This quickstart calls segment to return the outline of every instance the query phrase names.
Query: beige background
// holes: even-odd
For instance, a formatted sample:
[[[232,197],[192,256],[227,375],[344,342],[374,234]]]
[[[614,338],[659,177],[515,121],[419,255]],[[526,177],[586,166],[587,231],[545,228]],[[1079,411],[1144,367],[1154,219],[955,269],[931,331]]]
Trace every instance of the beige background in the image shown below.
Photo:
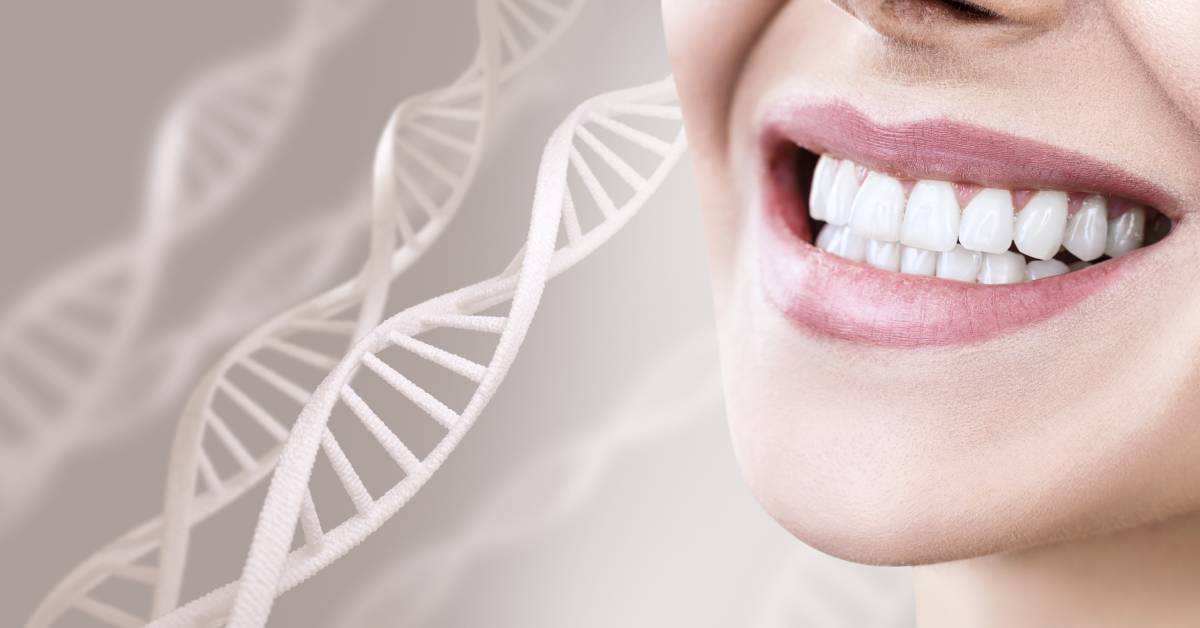
[[[711,406],[680,426],[616,452],[600,469],[580,504],[527,539],[471,557],[450,585],[450,603],[437,608],[427,626],[631,626],[862,625],[874,582],[891,583],[897,574],[869,573],[809,554],[759,511],[738,477],[719,408]],[[694,372],[659,387],[644,422],[689,397],[716,364],[697,205],[688,168],[680,168],[641,216],[596,255],[551,284],[524,350],[492,405],[444,469],[415,500],[364,545],[276,604],[272,626],[335,626],[355,603],[383,609],[389,627],[408,600],[428,591],[386,578],[420,547],[454,542],[456,531],[480,524],[482,499],[528,464],[583,435],[600,441],[617,405],[654,362],[699,337]],[[129,233],[135,223],[146,155],[155,122],[177,91],[200,72],[279,36],[296,6],[282,0],[186,2],[130,0],[117,3],[57,2],[0,5],[0,64],[4,98],[0,127],[0,183],[5,219],[0,234],[0,307],[5,308],[57,266]],[[355,31],[320,58],[297,122],[264,172],[219,222],[172,251],[164,290],[143,343],[176,328],[215,298],[220,287],[259,247],[309,218],[333,211],[364,185],[374,144],[390,109],[405,97],[451,80],[469,60],[475,41],[472,2],[382,1]],[[496,273],[516,250],[526,229],[532,184],[542,143],[570,108],[589,95],[666,76],[657,3],[646,0],[594,0],[563,41],[503,93],[501,122],[464,211],[434,251],[398,284],[392,310]],[[160,510],[167,455],[181,401],[177,397],[166,411],[114,444],[74,454],[21,524],[0,536],[0,626],[19,626],[54,583],[87,555]],[[198,532],[185,598],[236,577],[263,497],[261,488]],[[515,525],[535,526],[549,488],[533,485],[515,490],[529,499]],[[357,246],[319,287],[347,277],[362,260]],[[291,303],[268,290],[255,292],[265,317]],[[205,366],[236,338],[207,339]],[[783,608],[799,604],[809,620]],[[808,624],[823,611],[832,620]]]

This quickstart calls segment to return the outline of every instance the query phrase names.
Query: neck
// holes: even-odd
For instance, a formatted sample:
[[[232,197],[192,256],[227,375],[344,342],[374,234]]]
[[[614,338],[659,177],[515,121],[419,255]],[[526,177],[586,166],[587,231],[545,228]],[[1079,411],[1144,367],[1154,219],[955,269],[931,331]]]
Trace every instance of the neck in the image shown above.
[[[919,628],[1035,628],[1055,626],[1088,626],[1092,628],[1139,626],[1173,627],[1196,626],[1200,614],[1200,514],[1096,538],[1022,551],[916,568],[917,619]]]

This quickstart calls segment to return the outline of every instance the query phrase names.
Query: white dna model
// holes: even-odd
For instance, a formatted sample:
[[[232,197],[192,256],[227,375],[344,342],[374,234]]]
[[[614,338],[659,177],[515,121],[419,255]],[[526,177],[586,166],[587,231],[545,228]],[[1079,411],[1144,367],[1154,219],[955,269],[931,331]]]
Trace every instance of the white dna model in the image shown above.
[[[681,124],[670,141],[636,127],[638,118],[680,120],[672,81],[668,81],[607,95],[583,103],[552,136],[543,155],[527,242],[510,267],[496,277],[414,306],[387,320],[355,345],[316,389],[293,426],[272,479],[241,579],[156,620],[152,626],[187,626],[226,622],[230,626],[264,626],[276,596],[298,585],[352,549],[403,507],[440,467],[485,408],[508,371],[533,320],[546,282],[586,257],[621,228],[643,206],[678,161],[686,146]],[[329,421],[340,406],[358,419],[392,457],[403,477],[377,499],[369,492],[340,446]],[[357,393],[378,377],[444,432],[434,447],[422,457],[409,448],[382,417],[394,414],[400,400],[370,405]],[[433,363],[473,383],[474,391],[460,409],[450,406],[394,368],[379,355],[395,347]],[[357,512],[326,530],[319,515],[309,478],[321,453],[338,476]],[[495,347],[487,359],[475,362],[417,337],[445,330],[496,335]],[[604,127],[657,158],[645,172],[639,171],[593,133],[591,127]],[[606,187],[581,151],[588,150],[624,182],[624,190]],[[304,544],[291,551],[297,525],[304,535]],[[583,188],[573,192],[568,182],[568,172],[577,176]],[[593,224],[584,231],[584,216]]]
[[[105,247],[57,273],[22,298],[0,321],[0,423],[0,533],[26,511],[65,456],[92,443],[112,439],[126,431],[120,421],[94,421],[127,357],[150,313],[161,278],[158,271],[173,245],[222,215],[259,172],[293,121],[319,55],[345,35],[370,8],[375,0],[300,0],[292,27],[272,45],[220,67],[195,81],[174,103],[159,128],[151,153],[139,226],[129,239]]]
[[[272,321],[235,347],[207,377],[193,395],[178,435],[164,517],[139,527],[85,563],[56,588],[37,611],[30,626],[54,625],[69,613],[81,612],[111,626],[142,625],[142,617],[88,595],[109,579],[140,583],[154,589],[153,617],[170,610],[177,601],[190,528],[217,512],[271,471],[279,458],[280,443],[289,438],[285,418],[296,410],[268,410],[271,404],[236,382],[237,372],[249,374],[269,394],[281,394],[295,404],[312,408],[320,396],[267,365],[263,353],[324,373],[337,365],[331,377],[353,378],[359,371],[356,360],[389,374],[376,354],[395,343],[478,384],[474,401],[453,424],[449,407],[392,370],[387,379],[446,430],[439,452],[419,457],[386,430],[377,434],[407,476],[391,494],[410,495],[428,478],[473,422],[516,354],[548,274],[557,274],[588,254],[611,235],[641,206],[682,154],[685,145],[670,83],[587,102],[557,134],[543,168],[543,183],[558,167],[558,196],[539,193],[535,225],[553,223],[552,234],[535,227],[529,242],[550,249],[543,255],[533,246],[499,277],[407,310],[367,336],[340,364],[318,348],[325,336],[353,337],[382,305],[381,266],[397,275],[424,252],[456,208],[475,168],[496,82],[509,78],[543,48],[582,7],[579,1],[557,5],[541,0],[480,0],[481,51],[471,69],[449,87],[415,99],[396,109],[378,152],[372,257],[360,277]],[[487,366],[461,358],[412,337],[434,327],[498,334],[500,339]],[[644,177],[595,133],[611,133],[653,157]],[[310,491],[305,490],[304,529],[326,546]],[[630,189],[610,191],[584,155],[599,159]],[[208,452],[214,445],[242,465],[234,474],[221,475]],[[257,456],[245,443],[247,429],[260,430],[274,441]],[[322,445],[343,471],[350,464],[330,432]],[[569,169],[582,181],[584,202],[577,207],[564,179]],[[367,509],[367,492],[351,473],[344,477],[357,504]],[[617,119],[624,116],[670,127],[656,135]],[[511,298],[514,312],[508,319],[478,313],[503,304]],[[187,624],[195,603],[161,619]],[[558,21],[550,26],[529,16],[529,5]],[[389,258],[381,255],[398,231],[404,242]],[[564,247],[551,259],[558,228],[562,211]],[[238,411],[239,424],[217,411],[222,401]],[[429,183],[455,176],[459,185],[429,190]],[[352,406],[365,417],[375,416],[364,401]],[[338,399],[356,392],[325,386]],[[386,516],[381,499],[373,510],[380,523]],[[327,536],[346,536],[347,524]],[[384,425],[362,418],[371,430]],[[393,336],[408,329],[407,340]]]

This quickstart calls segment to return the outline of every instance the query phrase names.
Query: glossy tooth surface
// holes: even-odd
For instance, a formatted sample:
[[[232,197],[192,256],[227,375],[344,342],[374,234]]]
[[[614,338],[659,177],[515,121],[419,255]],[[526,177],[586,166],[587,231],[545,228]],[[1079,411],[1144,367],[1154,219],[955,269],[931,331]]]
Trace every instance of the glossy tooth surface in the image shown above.
[[[1145,239],[1146,214],[1144,208],[1136,207],[1109,221],[1105,253],[1110,257],[1117,258],[1141,247]]]
[[[830,253],[849,260],[860,262],[865,260],[868,241],[853,233],[849,228],[830,225],[824,229],[831,232],[824,249]]]
[[[936,252],[905,246],[901,246],[900,272],[909,274],[927,276],[932,276],[936,274],[938,258],[940,254]]]
[[[854,201],[859,187],[857,181],[854,163],[848,160],[843,160],[839,164],[834,177],[825,212],[825,221],[832,225],[844,226],[849,224]]]
[[[814,173],[809,202],[809,213],[812,218],[818,220],[825,220],[827,213],[827,204],[833,185],[834,178],[839,164],[836,159],[823,155],[819,159]]]
[[[1092,261],[1104,255],[1107,242],[1108,221],[1107,216],[1107,203],[1103,196],[1093,195],[1084,199],[1080,210],[1070,218],[1066,229],[1063,245],[1068,251],[1083,261]]]
[[[982,254],[977,252],[968,250],[961,246],[956,246],[951,250],[940,254],[937,265],[936,274],[940,278],[974,283],[978,277],[982,261]]]
[[[960,218],[960,211],[952,184],[941,181],[919,181],[910,193],[901,229],[901,242],[906,245],[932,251],[952,251],[957,243]]]
[[[1071,268],[1061,261],[1055,260],[1042,261],[1038,260],[1028,264],[1025,269],[1025,281],[1031,281],[1061,275],[1070,272]]]
[[[1026,265],[1025,258],[1020,254],[1008,251],[998,254],[987,253],[983,255],[978,280],[980,284],[997,285],[1019,283],[1025,280]]]
[[[1040,191],[1035,194],[1017,217],[1014,238],[1018,250],[1033,258],[1047,260],[1056,256],[1062,246],[1068,215],[1068,194],[1057,191]]]
[[[843,227],[839,227],[832,225],[824,225],[816,238],[815,244],[819,249],[827,251],[829,250],[829,245],[832,240]]]
[[[977,194],[968,204],[962,214],[959,232],[959,241],[964,247],[981,252],[999,254],[1008,250],[1012,244],[1014,227],[1012,192],[998,189],[985,189]]]
[[[894,242],[883,242],[875,240],[870,240],[867,245],[866,262],[870,265],[877,268],[898,272],[900,268],[900,245]]]
[[[862,237],[883,242],[899,242],[906,200],[902,184],[895,178],[872,171],[864,181],[854,201],[850,225],[853,230]]]

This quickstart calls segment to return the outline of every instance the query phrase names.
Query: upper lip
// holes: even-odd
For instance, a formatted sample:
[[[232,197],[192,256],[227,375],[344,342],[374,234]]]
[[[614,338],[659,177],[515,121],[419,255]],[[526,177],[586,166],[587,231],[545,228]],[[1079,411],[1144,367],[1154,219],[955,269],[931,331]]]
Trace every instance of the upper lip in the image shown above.
[[[778,153],[781,145],[793,144],[817,154],[830,154],[851,160],[870,169],[909,179],[934,179],[1013,189],[1048,189],[1094,193],[1131,200],[1152,207],[1176,221],[1183,211],[1177,196],[1149,180],[1082,153],[949,119],[925,119],[893,125],[880,125],[855,108],[841,101],[804,105],[786,102],[776,103],[764,113],[762,140],[769,159]]]

